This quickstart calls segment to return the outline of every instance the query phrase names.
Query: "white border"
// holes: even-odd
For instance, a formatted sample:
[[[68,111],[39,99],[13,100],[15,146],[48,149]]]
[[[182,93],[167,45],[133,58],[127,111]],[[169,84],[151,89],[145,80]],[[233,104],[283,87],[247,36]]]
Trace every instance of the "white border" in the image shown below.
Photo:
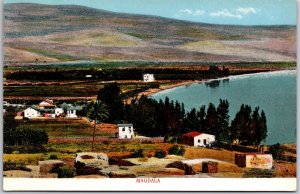
[[[3,189],[6,191],[296,191],[297,179],[295,178],[234,178],[236,179],[228,178],[159,178],[159,183],[137,183],[137,178],[120,178],[114,179],[110,178],[96,179],[62,179],[28,178],[4,178],[3,181],[4,185]]]
[[[12,178],[3,178],[1,181],[4,191],[45,191],[66,191],[217,191],[286,191],[295,191],[297,187],[297,179],[295,178],[241,178],[236,179],[226,178],[160,178],[160,183],[136,183],[136,179],[129,179],[125,178],[119,179],[50,179]],[[3,68],[3,61],[2,59],[3,55],[2,44],[3,40],[2,27],[2,16],[3,0],[0,0],[0,39],[1,37],[0,46],[0,63]],[[297,64],[298,64],[300,55],[299,48],[298,49],[299,41],[300,29],[297,25]],[[297,97],[297,120],[300,121],[300,111],[299,94]],[[2,110],[3,90],[1,88],[0,103],[0,108]],[[3,117],[2,111],[0,112],[0,122],[1,124],[0,129],[2,129]],[[0,147],[2,148],[3,139],[2,131],[0,134]],[[0,73],[0,82],[3,86],[3,75],[1,70]],[[297,77],[297,91],[300,91],[300,82]],[[0,168],[1,174],[3,174],[2,163],[2,158],[1,156]],[[299,26],[300,14],[297,14],[298,24]],[[297,76],[300,76],[300,71],[297,67]],[[298,9],[300,0],[296,0]],[[297,141],[299,141],[299,134],[297,131]],[[297,121],[297,130],[300,126],[300,125]],[[299,174],[299,170],[297,170],[297,177]],[[2,150],[1,148],[1,155],[3,156]]]

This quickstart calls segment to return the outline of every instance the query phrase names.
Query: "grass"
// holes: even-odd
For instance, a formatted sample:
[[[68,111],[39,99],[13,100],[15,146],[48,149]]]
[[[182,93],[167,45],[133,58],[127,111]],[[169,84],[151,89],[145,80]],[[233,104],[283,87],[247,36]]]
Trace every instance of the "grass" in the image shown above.
[[[72,70],[77,70],[102,69],[127,68],[140,67],[146,68],[153,67],[163,67],[182,66],[186,67],[187,63],[190,66],[195,66],[212,65],[218,63],[197,62],[193,61],[177,62],[168,62],[146,61],[104,61],[80,61],[66,64],[62,62],[60,63],[49,63],[41,65],[31,65],[29,64],[25,66],[19,65],[21,66],[4,66],[3,69],[6,70],[26,70],[30,69],[35,70],[47,70],[60,69],[67,70],[65,69]],[[237,62],[239,63],[233,62],[223,62],[222,65],[240,68],[245,67],[249,68],[251,67],[255,68],[259,67],[264,68],[270,68],[274,67],[279,68],[296,68],[296,62]]]
[[[42,160],[45,156],[44,154],[3,154],[3,161],[8,161],[20,163],[35,165],[37,165],[38,161]]]
[[[102,45],[100,46],[115,47],[133,47],[138,46],[141,44],[139,42],[134,40],[135,39],[131,39],[123,34],[114,32],[104,31],[82,31],[80,34],[76,33],[70,33],[69,36],[51,38],[50,40],[61,43],[65,43],[73,45],[90,46],[97,46]]]
[[[75,154],[71,153],[71,154],[56,152],[49,152],[45,153],[27,154],[3,154],[3,161],[9,161],[19,163],[23,163],[26,165],[37,165],[38,163],[38,161],[44,160],[48,160],[50,156],[54,154],[58,156],[58,160],[68,159],[71,158],[75,158]]]
[[[93,96],[97,95],[101,86],[102,85],[98,82],[92,82],[88,83],[79,83],[81,84],[76,83],[67,85],[48,85],[38,86],[40,85],[34,86],[31,85],[27,86],[4,86],[4,96],[45,96],[49,97],[54,96],[69,96],[74,97],[89,96]]]
[[[221,150],[210,149],[202,148],[186,148],[186,150],[184,156],[184,157],[189,159],[200,158],[210,158],[224,161],[232,163],[236,162],[235,161],[235,152],[221,149]]]
[[[49,119],[51,120],[32,120],[24,122],[25,121],[21,121],[19,127],[44,130],[48,133],[49,137],[49,138],[62,137],[91,137],[93,132],[93,126],[81,120],[59,120],[57,119],[53,120]],[[97,130],[96,133],[97,136],[110,136],[111,134]]]
[[[79,58],[74,56],[69,55],[55,52],[54,51],[38,49],[34,49],[30,48],[31,49],[24,49],[30,52],[36,53],[38,54],[52,58],[53,58],[63,61],[74,61],[79,60]]]
[[[24,85],[4,86],[4,96],[39,96],[52,97],[50,96],[57,97],[61,96],[64,97],[72,97],[97,96],[100,88],[104,85],[101,81],[89,80],[91,81],[79,82],[75,82],[64,85]],[[149,85],[149,83],[120,83],[120,88],[122,92],[129,91],[141,88],[145,86]]]

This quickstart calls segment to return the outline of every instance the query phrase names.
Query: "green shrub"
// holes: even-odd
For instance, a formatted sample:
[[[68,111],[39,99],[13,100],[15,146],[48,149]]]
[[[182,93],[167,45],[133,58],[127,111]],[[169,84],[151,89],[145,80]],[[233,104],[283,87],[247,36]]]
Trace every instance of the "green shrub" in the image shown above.
[[[143,158],[144,157],[144,153],[143,149],[141,149],[134,151],[134,153],[132,155],[133,158]]]
[[[55,154],[51,154],[49,157],[50,160],[57,160],[58,158],[59,157]]]
[[[30,173],[31,169],[27,168],[24,163],[25,162],[18,162],[6,161],[4,162],[3,163],[3,171],[14,170],[16,170],[29,171]]]
[[[59,168],[57,172],[58,174],[58,178],[73,178],[75,173],[75,169],[73,167],[67,166],[63,166]]]
[[[277,144],[271,145],[269,149],[270,154],[272,154],[273,158],[278,160],[282,160],[283,158],[283,153],[284,151],[282,147],[278,142]]]
[[[157,150],[159,151],[156,151],[154,156],[158,158],[164,158],[166,156],[166,152],[162,150]]]
[[[262,169],[254,169],[256,168],[252,169],[248,171],[245,172],[244,177],[245,178],[271,178],[275,176],[274,174],[274,170]]]
[[[182,146],[177,145],[173,145],[169,150],[169,154],[174,155],[176,155],[183,156],[185,152],[185,148]]]
[[[102,142],[104,145],[109,145],[110,143],[110,142],[106,140]]]

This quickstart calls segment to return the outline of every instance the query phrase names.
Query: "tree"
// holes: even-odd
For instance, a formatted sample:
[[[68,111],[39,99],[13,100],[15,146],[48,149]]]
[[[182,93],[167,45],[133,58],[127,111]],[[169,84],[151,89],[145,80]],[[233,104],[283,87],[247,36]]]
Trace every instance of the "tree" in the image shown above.
[[[231,124],[231,140],[234,140],[238,142],[238,144],[242,144],[247,145],[251,144],[249,140],[248,133],[250,121],[251,113],[251,107],[247,105],[242,104],[234,119]]]
[[[229,126],[229,104],[227,100],[224,100],[220,99],[220,102],[217,108],[217,130],[216,137],[217,141],[223,141],[228,142],[229,140],[229,133],[230,135]]]
[[[16,113],[15,113],[14,109],[8,107],[4,115],[3,120],[4,121],[3,126],[3,133],[4,145],[14,145],[16,140],[15,139],[16,132],[18,125],[14,117]]]
[[[92,139],[92,151],[94,151],[94,144],[96,128],[97,120],[102,121],[108,118],[109,113],[108,112],[107,106],[102,101],[98,100],[94,101],[96,102],[91,102],[88,106],[88,117],[94,120],[93,141]]]
[[[206,127],[207,133],[215,135],[217,131],[217,112],[214,104],[210,103],[207,110],[206,119]]]
[[[106,85],[101,89],[99,91],[97,100],[99,100],[106,104],[109,115],[109,117],[105,118],[105,121],[114,123],[119,122],[123,119],[123,108],[124,110],[122,99],[120,93],[121,91],[119,85],[116,83],[111,83]]]
[[[206,120],[205,122],[206,114],[206,108],[204,105],[200,107],[199,111],[197,111],[198,123],[198,127],[197,127],[199,132],[205,131],[204,130],[206,126],[205,124]]]
[[[191,131],[198,130],[199,122],[197,115],[197,112],[195,108],[192,108],[191,111],[186,114],[185,124],[185,128],[187,131]]]
[[[255,140],[256,138],[256,144],[259,144],[266,139],[267,135],[267,121],[266,116],[264,111],[262,109],[261,114],[258,122],[258,126],[256,130],[256,135]]]
[[[231,124],[231,140],[238,140],[239,143],[245,145],[259,145],[262,141],[266,139],[267,135],[267,128],[265,112],[262,110],[260,115],[259,113],[259,107],[255,107],[255,108],[252,113],[250,106],[246,105],[243,104]]]

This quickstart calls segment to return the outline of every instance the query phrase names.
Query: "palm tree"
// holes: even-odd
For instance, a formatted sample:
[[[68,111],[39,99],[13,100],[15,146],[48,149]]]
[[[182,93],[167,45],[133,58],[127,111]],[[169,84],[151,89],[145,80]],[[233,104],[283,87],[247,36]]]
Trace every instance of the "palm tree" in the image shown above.
[[[94,151],[94,144],[96,128],[97,120],[102,121],[108,118],[109,113],[108,112],[107,105],[102,102],[103,101],[97,100],[95,102],[91,102],[88,106],[88,110],[87,114],[89,118],[94,120],[94,129],[93,134],[92,147],[92,151]]]

